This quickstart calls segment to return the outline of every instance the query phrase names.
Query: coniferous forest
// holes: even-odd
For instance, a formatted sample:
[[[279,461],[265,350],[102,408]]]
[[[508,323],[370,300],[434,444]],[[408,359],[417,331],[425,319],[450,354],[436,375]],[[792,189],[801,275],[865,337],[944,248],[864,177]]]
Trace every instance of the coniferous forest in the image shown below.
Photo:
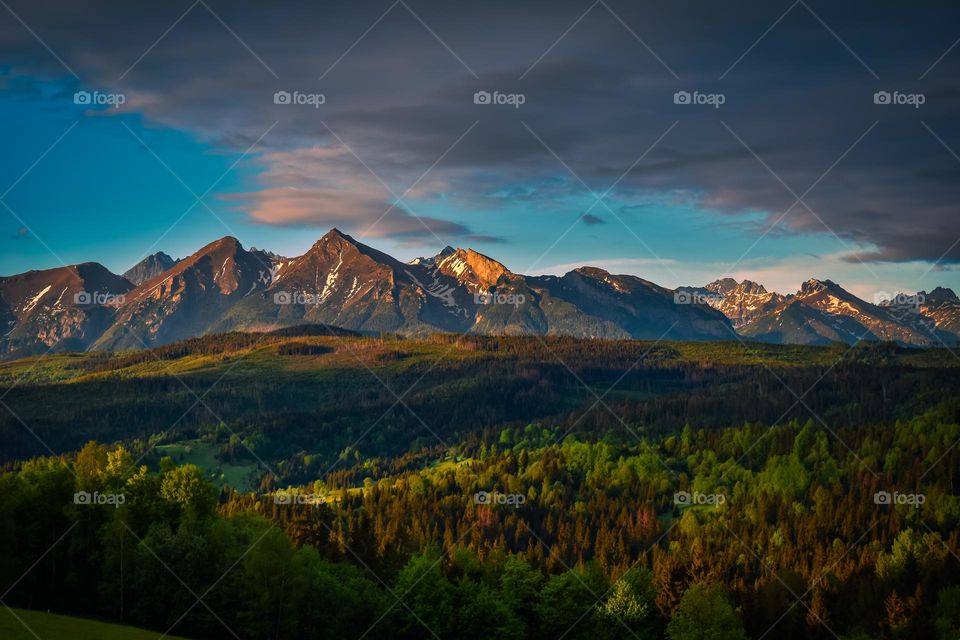
[[[180,343],[150,352],[56,355],[0,365],[4,402],[22,419],[1,418],[4,470],[0,478],[0,583],[11,585],[2,599],[6,605],[108,620],[189,638],[707,638],[950,639],[960,637],[960,546],[958,361],[946,350],[912,350],[884,343],[828,347],[439,336],[423,340],[287,333],[226,334]]]

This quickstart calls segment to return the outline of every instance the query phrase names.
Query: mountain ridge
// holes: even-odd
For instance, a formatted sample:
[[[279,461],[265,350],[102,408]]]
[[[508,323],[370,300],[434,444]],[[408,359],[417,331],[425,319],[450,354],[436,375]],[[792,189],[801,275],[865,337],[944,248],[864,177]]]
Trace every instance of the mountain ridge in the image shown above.
[[[159,251],[117,277],[97,262],[0,277],[0,358],[56,350],[122,350],[156,346],[213,332],[273,330],[302,325],[334,327],[350,331],[421,336],[442,332],[506,335],[563,335],[576,337],[693,340],[725,340],[740,337],[756,341],[807,344],[884,340],[921,347],[955,344],[960,336],[960,300],[952,290],[941,287],[875,304],[862,300],[830,280],[808,279],[792,295],[769,291],[759,282],[724,277],[701,287],[666,288],[638,276],[617,274],[586,264],[560,276],[530,276],[512,272],[506,265],[471,248],[446,247],[435,255],[403,262],[333,227],[300,256],[289,258],[251,247],[246,250],[234,236],[219,238],[178,261]],[[92,293],[94,299],[75,304],[71,296]]]

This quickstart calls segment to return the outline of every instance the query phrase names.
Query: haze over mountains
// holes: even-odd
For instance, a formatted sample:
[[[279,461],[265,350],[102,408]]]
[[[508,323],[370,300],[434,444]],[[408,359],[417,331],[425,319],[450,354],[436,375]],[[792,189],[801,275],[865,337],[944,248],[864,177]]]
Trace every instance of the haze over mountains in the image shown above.
[[[142,349],[212,332],[273,329],[304,324],[320,324],[369,333],[387,332],[420,337],[437,331],[507,335],[568,335],[576,337],[699,340],[745,339],[790,344],[854,343],[860,340],[887,340],[913,346],[954,345],[960,338],[960,301],[952,290],[940,288],[875,304],[862,300],[831,281],[808,280],[795,295],[769,292],[759,283],[724,278],[700,287],[665,288],[633,275],[614,275],[588,265],[559,276],[528,276],[514,273],[499,262],[475,251],[448,247],[436,255],[405,263],[332,229],[300,257],[287,258],[254,248],[246,249],[233,237],[223,238],[178,261],[162,252],[149,256],[119,277],[95,262],[0,277],[0,355],[7,358],[56,351]]]

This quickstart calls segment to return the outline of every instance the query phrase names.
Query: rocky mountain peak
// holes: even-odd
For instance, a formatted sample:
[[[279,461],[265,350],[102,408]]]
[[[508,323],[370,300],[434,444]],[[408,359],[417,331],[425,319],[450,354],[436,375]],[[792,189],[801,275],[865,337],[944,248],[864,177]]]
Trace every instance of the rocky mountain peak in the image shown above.
[[[734,278],[727,277],[712,282],[706,285],[705,288],[716,293],[725,294],[735,290],[740,285]]]
[[[501,263],[472,249],[458,249],[444,256],[437,264],[442,271],[457,275],[458,279],[465,274],[472,276],[481,287],[494,286],[502,275],[510,275],[510,271]]]
[[[180,260],[175,260],[167,254],[161,251],[145,257],[135,265],[123,273],[123,276],[136,286],[148,280],[173,267]]]
[[[473,290],[488,289],[496,284],[502,276],[509,276],[513,274],[501,263],[472,249],[457,249],[447,253],[446,249],[437,256],[435,264],[437,268],[441,273],[454,278],[459,282],[466,285]]]
[[[589,266],[583,266],[573,270],[573,272],[590,278],[599,279],[603,279],[611,274],[602,268]]]
[[[742,292],[754,295],[760,295],[768,293],[763,285],[749,280],[743,280],[738,286],[738,290],[742,291]]]
[[[814,295],[828,289],[838,289],[837,285],[833,282],[829,280],[821,280],[814,278],[810,278],[802,284],[800,289],[797,295],[802,297],[805,296]]]
[[[936,304],[945,302],[960,303],[960,299],[952,289],[938,286],[928,293],[926,292],[919,292],[923,295],[926,304]]]

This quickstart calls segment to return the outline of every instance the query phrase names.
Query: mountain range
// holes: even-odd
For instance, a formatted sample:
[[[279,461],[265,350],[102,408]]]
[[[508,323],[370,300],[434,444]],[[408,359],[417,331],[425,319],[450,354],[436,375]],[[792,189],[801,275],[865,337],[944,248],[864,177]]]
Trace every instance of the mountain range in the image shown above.
[[[530,276],[513,273],[503,264],[474,250],[445,247],[438,255],[402,262],[333,228],[300,257],[288,258],[255,248],[245,249],[236,238],[224,237],[177,261],[162,252],[147,257],[119,277],[95,262],[0,277],[0,356],[8,358],[54,351],[142,349],[212,332],[271,330],[310,323],[372,334],[384,332],[412,336],[449,332],[506,335],[568,335],[577,337],[694,340],[750,339],[764,342],[819,345],[877,339],[920,347],[956,344],[960,338],[960,301],[952,290],[941,288],[869,304],[828,280],[808,280],[795,295],[769,292],[759,283],[724,278],[700,287],[666,288],[633,275],[616,275],[588,265],[559,276]]]

